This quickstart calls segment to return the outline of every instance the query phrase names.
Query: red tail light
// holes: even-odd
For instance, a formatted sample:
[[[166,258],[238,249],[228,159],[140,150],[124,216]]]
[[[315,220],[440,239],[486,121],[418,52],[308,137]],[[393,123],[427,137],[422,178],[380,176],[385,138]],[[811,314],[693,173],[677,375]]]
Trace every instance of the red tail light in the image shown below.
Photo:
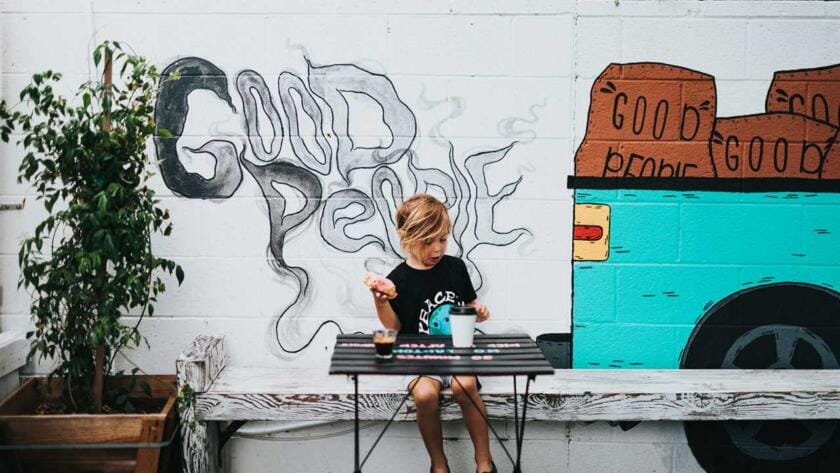
[[[573,241],[573,260],[578,261],[604,261],[608,259],[609,255],[610,225],[610,206],[601,204],[576,204],[574,210]]]
[[[603,235],[603,227],[595,225],[574,225],[574,240],[592,241],[596,241],[600,239]]]

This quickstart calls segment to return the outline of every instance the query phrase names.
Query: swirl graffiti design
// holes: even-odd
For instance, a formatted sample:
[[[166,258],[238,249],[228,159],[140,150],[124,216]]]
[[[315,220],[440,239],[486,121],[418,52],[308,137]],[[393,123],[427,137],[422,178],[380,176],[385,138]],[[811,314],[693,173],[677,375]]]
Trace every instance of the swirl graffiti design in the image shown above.
[[[494,227],[495,205],[515,192],[522,178],[504,185],[495,194],[490,191],[486,178],[486,168],[503,160],[517,142],[457,159],[453,145],[449,144],[448,169],[423,167],[412,146],[418,133],[415,114],[400,98],[390,78],[350,64],[316,66],[308,61],[305,79],[288,71],[279,74],[275,95],[262,76],[253,70],[243,70],[236,75],[235,86],[240,102],[238,110],[228,90],[228,77],[221,69],[201,57],[186,57],[171,63],[162,73],[162,87],[157,100],[155,116],[159,129],[167,130],[153,141],[166,187],[182,197],[200,199],[224,199],[233,196],[243,181],[243,169],[256,181],[267,203],[270,226],[269,253],[273,271],[295,283],[297,296],[274,317],[273,326],[279,356],[302,352],[326,325],[333,325],[342,333],[342,327],[334,320],[326,320],[298,347],[289,347],[281,334],[281,321],[299,313],[306,302],[311,278],[305,268],[289,265],[283,251],[287,233],[314,218],[324,243],[343,253],[355,253],[372,244],[383,252],[383,258],[400,258],[402,253],[395,227],[395,211],[405,197],[418,192],[434,192],[442,196],[453,217],[453,239],[459,256],[465,260],[478,290],[484,282],[480,271],[471,258],[472,251],[483,245],[506,246],[531,233],[524,227],[501,232]],[[189,113],[188,94],[202,89],[211,92],[243,119],[245,138],[240,146],[227,139],[211,139],[196,149],[179,145]],[[389,136],[377,146],[366,146],[351,133],[354,101],[361,99],[374,104]],[[178,151],[210,155],[215,160],[213,176],[209,178],[188,170],[180,160]],[[303,208],[291,209],[279,187],[287,186],[303,196]],[[403,182],[392,166],[401,161],[406,162],[409,182]],[[360,236],[349,229],[356,225],[373,228]],[[369,180],[356,177],[360,169],[374,170]]]

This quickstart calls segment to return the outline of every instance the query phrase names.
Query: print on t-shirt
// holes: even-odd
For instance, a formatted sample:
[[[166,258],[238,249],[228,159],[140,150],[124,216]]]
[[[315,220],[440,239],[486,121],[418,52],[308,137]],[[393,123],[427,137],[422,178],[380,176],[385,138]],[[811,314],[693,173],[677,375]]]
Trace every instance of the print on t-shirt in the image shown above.
[[[457,295],[452,291],[438,291],[433,298],[424,300],[424,306],[420,312],[420,317],[419,332],[434,335],[451,335],[449,316],[450,309],[457,301]]]
[[[451,334],[449,312],[452,306],[472,302],[476,297],[466,266],[459,258],[448,255],[445,256],[432,268],[422,270],[409,267],[404,260],[387,276],[394,283],[397,290],[397,296],[389,302],[399,320],[401,334],[415,334],[446,335]]]

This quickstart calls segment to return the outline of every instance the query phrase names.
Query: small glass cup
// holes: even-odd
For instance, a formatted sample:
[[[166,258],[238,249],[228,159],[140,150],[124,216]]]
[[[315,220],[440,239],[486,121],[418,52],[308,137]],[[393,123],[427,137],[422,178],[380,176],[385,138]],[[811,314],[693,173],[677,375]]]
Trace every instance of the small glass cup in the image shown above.
[[[378,360],[385,361],[393,359],[393,350],[395,343],[397,334],[397,330],[391,329],[377,329],[373,331],[373,340],[376,351],[376,359]]]

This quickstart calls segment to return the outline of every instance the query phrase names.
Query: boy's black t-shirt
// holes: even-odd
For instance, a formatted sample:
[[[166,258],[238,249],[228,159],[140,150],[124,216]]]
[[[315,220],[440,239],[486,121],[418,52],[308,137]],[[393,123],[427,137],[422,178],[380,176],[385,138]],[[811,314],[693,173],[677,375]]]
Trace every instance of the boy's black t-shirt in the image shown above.
[[[396,286],[397,297],[390,301],[391,306],[401,322],[400,334],[421,334],[446,335],[450,334],[449,311],[452,306],[468,303],[477,298],[465,264],[460,258],[445,255],[433,268],[422,270],[411,268],[405,261],[400,264],[387,276]]]

